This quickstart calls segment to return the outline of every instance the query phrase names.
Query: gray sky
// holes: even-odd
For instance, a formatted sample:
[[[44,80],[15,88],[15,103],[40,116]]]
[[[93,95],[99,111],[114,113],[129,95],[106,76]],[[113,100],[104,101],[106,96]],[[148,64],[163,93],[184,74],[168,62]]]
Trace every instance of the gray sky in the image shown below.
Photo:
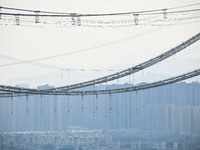
[[[114,68],[116,69],[127,68],[147,60],[160,54],[174,47],[196,34],[200,31],[200,22],[166,27],[139,26],[123,28],[90,28],[84,27],[64,28],[60,28],[44,27],[46,28],[5,25],[0,25],[0,54],[6,55],[22,59],[30,60],[40,58],[66,53],[93,47],[131,37],[130,39],[82,53],[55,58],[42,61],[38,61],[41,63],[74,69],[107,69]],[[99,1],[93,0],[50,0],[46,1],[36,0],[0,0],[0,6],[38,10],[83,13],[103,13],[122,12],[146,10],[156,9],[186,5],[200,2],[197,0],[142,0],[138,1],[128,0],[103,0]],[[73,81],[82,81],[112,73],[110,72],[71,72],[71,73],[24,64],[5,67],[0,67],[0,84],[4,84],[13,85],[21,83],[28,83],[32,87],[48,83],[55,85],[66,84]],[[200,67],[200,49],[195,51],[181,54],[170,60],[155,66],[149,68],[142,73],[152,73],[168,76],[173,76],[191,71]],[[0,58],[0,64],[5,64],[14,62]],[[189,48],[199,47],[200,42],[198,42]],[[140,36],[140,34],[151,31],[151,33]],[[199,77],[194,79],[199,81]],[[199,6],[190,8],[199,8]]]

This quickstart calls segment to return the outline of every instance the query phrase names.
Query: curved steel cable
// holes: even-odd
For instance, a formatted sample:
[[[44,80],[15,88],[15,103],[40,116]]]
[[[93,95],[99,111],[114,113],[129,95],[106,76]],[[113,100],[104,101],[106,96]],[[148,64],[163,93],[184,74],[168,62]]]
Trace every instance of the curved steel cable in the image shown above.
[[[30,95],[68,95],[72,96],[81,95],[79,96],[86,95],[95,95],[112,94],[128,92],[143,90],[151,88],[153,88],[170,84],[185,80],[196,76],[200,75],[200,69],[197,69],[197,70],[174,77],[163,80],[162,80],[155,82],[138,85],[133,86],[124,88],[109,89],[101,90],[97,90],[73,91],[38,91],[30,93],[28,93]],[[27,92],[20,91],[15,93],[14,91],[9,91],[12,93],[0,93],[0,97],[2,98],[9,97],[26,96]]]
[[[71,85],[54,88],[42,90],[37,89],[23,88],[8,86],[4,85],[0,85],[0,91],[15,92],[19,92],[23,91],[28,93],[47,92],[56,92],[69,91],[73,89],[84,88],[82,87],[92,86],[110,81],[112,81],[129,75],[140,71],[144,69],[162,61],[177,53],[194,43],[200,39],[200,33],[198,33],[198,34],[189,39],[181,44],[162,54],[158,56],[140,64],[122,71],[106,76],[92,80]]]
[[[15,16],[21,16],[42,17],[90,17],[107,16],[111,16],[128,15],[136,14],[139,15],[154,15],[163,14],[163,12],[159,12],[145,11],[135,11],[137,12],[132,12],[118,13],[102,14],[78,14],[74,13],[68,14],[46,14],[48,15],[44,14],[33,14],[17,13],[0,13],[0,15]],[[172,11],[167,12],[167,14],[173,14],[182,13],[191,12],[200,11],[200,9],[190,9],[188,10]]]
[[[94,85],[99,84],[106,82],[111,81],[124,77],[142,70],[155,64],[164,60],[177,53],[194,43],[200,39],[200,33],[198,33],[198,34],[194,36],[188,40],[166,52],[158,56],[140,64],[122,71],[106,76],[92,80],[84,82],[83,82],[76,84],[65,86],[49,89],[50,90],[69,90],[81,88]]]
[[[60,14],[65,15],[63,14],[68,15],[75,14],[77,13],[72,13],[58,12],[44,11],[36,10],[24,9],[16,8],[8,7],[0,6],[1,9],[5,9],[10,10],[19,11],[30,12],[34,13],[36,12],[50,14]],[[141,13],[145,13],[154,12],[161,11],[165,10],[163,8],[161,9],[147,10],[132,12],[119,13],[115,13],[99,14],[83,14],[81,15],[91,16],[101,16],[116,15],[132,14]],[[174,7],[164,8],[168,10],[170,10],[182,8],[194,6],[200,5],[200,3],[196,3],[192,4],[186,5]],[[80,15],[82,14],[78,14]]]

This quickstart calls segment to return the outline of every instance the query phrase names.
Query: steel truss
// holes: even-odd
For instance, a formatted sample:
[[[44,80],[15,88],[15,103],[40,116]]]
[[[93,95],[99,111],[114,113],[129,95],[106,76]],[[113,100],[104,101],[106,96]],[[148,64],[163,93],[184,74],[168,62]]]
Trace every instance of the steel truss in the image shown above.
[[[14,97],[32,95],[67,95],[74,96],[81,95],[79,96],[88,95],[95,95],[112,94],[128,92],[143,90],[157,87],[162,86],[169,84],[175,83],[181,81],[194,77],[200,75],[200,69],[184,74],[164,80],[159,81],[145,84],[132,86],[131,87],[121,88],[112,89],[102,90],[95,90],[77,91],[70,91],[66,90],[60,91],[43,91],[39,90],[34,92],[20,91],[17,92],[13,90],[6,88],[1,91],[8,92],[6,93],[0,93],[0,97],[2,98],[9,97]]]
[[[69,91],[75,89],[77,89],[89,86],[93,86],[98,84],[105,83],[127,76],[140,71],[151,66],[160,62],[181,51],[186,48],[200,39],[200,33],[198,33],[198,34],[189,39],[181,44],[160,55],[145,62],[128,69],[106,76],[92,80],[75,84],[65,86],[54,88],[42,90],[36,89],[24,88],[9,86],[4,85],[0,85],[0,91],[3,92],[25,93],[33,93],[42,92],[40,93],[52,92],[57,93],[55,92]]]

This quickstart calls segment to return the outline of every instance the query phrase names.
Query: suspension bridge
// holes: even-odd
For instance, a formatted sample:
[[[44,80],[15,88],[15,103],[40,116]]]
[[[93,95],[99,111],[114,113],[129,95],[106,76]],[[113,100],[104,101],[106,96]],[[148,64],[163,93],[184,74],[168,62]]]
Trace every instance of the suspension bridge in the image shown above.
[[[90,95],[107,94],[118,93],[134,91],[146,89],[165,85],[188,79],[199,75],[200,73],[200,69],[175,77],[168,79],[139,86],[135,86],[126,88],[114,89],[105,90],[93,91],[73,91],[73,89],[77,89],[89,86],[94,86],[98,84],[105,83],[109,82],[110,81],[116,80],[123,77],[128,76],[141,70],[156,64],[156,63],[160,62],[177,53],[194,43],[200,39],[200,33],[198,33],[198,34],[174,48],[160,55],[145,62],[128,69],[107,76],[92,80],[72,85],[64,86],[51,89],[40,90],[36,89],[31,89],[12,87],[13,86],[0,85],[0,97],[11,97],[15,96],[38,95]]]
[[[54,25],[58,25],[64,27],[68,27],[70,26],[75,27],[79,26],[84,27],[94,27],[94,26],[90,24],[95,24],[95,27],[123,27],[121,25],[122,23],[124,28],[125,27],[140,25],[165,26],[170,24],[173,25],[177,25],[180,23],[191,23],[189,21],[198,21],[200,9],[181,9],[193,6],[199,5],[200,3],[195,4],[171,8],[165,8],[154,10],[148,10],[133,12],[116,13],[100,14],[92,14],[70,13],[55,12],[39,11],[6,7],[0,6],[0,25],[10,24],[19,26],[22,25],[30,25],[34,26],[41,25],[47,26],[49,24]],[[14,97],[20,97],[24,96],[28,98],[28,96],[38,95],[42,96],[47,95],[52,95],[59,96],[57,95],[70,96],[81,96],[90,95],[94,95],[98,98],[98,95],[110,95],[119,93],[123,93],[143,90],[171,84],[191,78],[200,75],[200,69],[195,70],[178,76],[155,82],[138,85],[133,85],[129,87],[99,90],[80,90],[76,90],[86,87],[93,87],[102,84],[106,84],[111,81],[118,80],[121,78],[128,76],[152,66],[182,51],[199,40],[200,38],[200,32],[189,39],[164,53],[163,53],[140,64],[112,74],[95,79],[74,84],[62,86],[54,88],[44,89],[38,89],[24,88],[4,85],[0,85],[0,98],[7,98],[9,97],[13,100]],[[20,60],[19,64],[20,63],[26,63],[34,62],[41,59],[36,59],[30,61]],[[94,20],[85,20],[81,18],[91,18]],[[145,16],[152,16],[149,18],[141,18]],[[119,20],[122,16],[123,20]],[[154,24],[158,22],[161,24]],[[48,57],[43,59],[49,59]],[[13,65],[12,63],[7,65]],[[133,17],[132,19],[129,17]]]

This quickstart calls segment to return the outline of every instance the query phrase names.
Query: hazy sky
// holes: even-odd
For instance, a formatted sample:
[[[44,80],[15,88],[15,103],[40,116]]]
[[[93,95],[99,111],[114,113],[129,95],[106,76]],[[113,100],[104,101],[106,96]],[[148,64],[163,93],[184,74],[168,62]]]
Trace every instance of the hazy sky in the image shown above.
[[[110,68],[125,69],[147,60],[160,54],[172,48],[196,34],[200,31],[200,22],[195,23],[165,27],[139,26],[123,28],[88,28],[84,27],[64,28],[57,28],[43,27],[45,28],[6,25],[0,25],[0,54],[6,55],[22,59],[30,60],[40,58],[66,53],[93,47],[117,41],[131,37],[130,39],[98,48],[82,53],[55,58],[42,61],[38,61],[41,63],[74,69],[103,69]],[[0,0],[0,6],[37,10],[84,13],[102,13],[123,12],[156,9],[181,6],[200,2],[197,0],[142,0],[138,1],[130,0],[60,0],[47,0],[43,1],[39,0]],[[47,83],[58,85],[63,81],[63,74],[65,74],[66,78],[76,81],[82,81],[89,78],[100,77],[103,75],[109,74],[112,72],[106,72],[102,73],[96,72],[88,72],[84,74],[83,72],[75,72],[73,77],[73,71],[69,78],[67,74],[68,73],[57,70],[49,69],[31,65],[22,64],[4,67],[0,67],[0,84],[6,84],[13,85],[21,83],[28,83],[31,87],[35,87]],[[167,62],[148,68],[145,72],[160,74],[168,76],[173,76],[191,71],[200,67],[200,50],[198,50],[200,42],[195,43],[191,48],[197,47],[196,51],[185,53]],[[14,61],[7,60],[0,57],[0,64],[12,63]],[[139,35],[148,31],[152,31],[151,33],[140,36]],[[194,79],[199,81],[199,77]],[[190,8],[199,8],[200,6]],[[41,77],[41,80],[37,79]]]

